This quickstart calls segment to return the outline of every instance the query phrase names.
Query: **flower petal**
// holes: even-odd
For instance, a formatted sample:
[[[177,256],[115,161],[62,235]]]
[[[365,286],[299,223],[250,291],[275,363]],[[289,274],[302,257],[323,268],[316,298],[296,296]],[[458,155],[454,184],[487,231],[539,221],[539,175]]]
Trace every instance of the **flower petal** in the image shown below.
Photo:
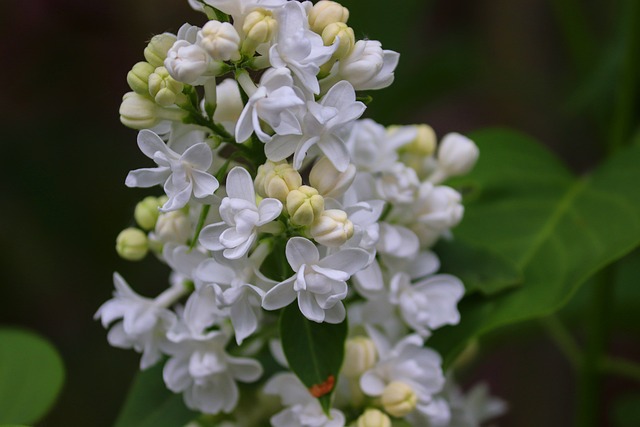
[[[285,250],[287,259],[293,271],[297,272],[303,264],[316,264],[319,260],[319,253],[317,248],[310,240],[300,237],[292,237],[287,243],[286,250]]]

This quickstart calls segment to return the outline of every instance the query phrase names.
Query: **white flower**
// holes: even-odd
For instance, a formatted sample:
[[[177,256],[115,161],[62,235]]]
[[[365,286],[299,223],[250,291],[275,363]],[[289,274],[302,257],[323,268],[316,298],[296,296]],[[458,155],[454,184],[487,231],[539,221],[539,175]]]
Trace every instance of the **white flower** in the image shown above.
[[[135,293],[118,273],[114,273],[113,279],[115,288],[113,298],[105,302],[94,315],[94,319],[101,319],[102,324],[105,328],[115,320],[121,320],[112,327],[108,334],[108,341],[112,346],[122,348],[131,348],[143,354],[140,363],[141,369],[146,369],[160,360],[161,354],[160,348],[166,340],[165,335],[176,321],[175,314],[166,308],[184,293],[184,287],[171,288],[156,299],[145,298]]]
[[[350,54],[339,62],[339,76],[344,79],[350,82],[356,90],[375,90],[384,88],[390,85],[394,79],[394,71],[398,63],[399,57],[399,53],[389,50],[382,50],[380,41],[370,40],[359,40],[354,46]]]
[[[138,135],[138,145],[142,152],[158,164],[157,168],[138,169],[130,172],[127,177],[125,183],[129,187],[141,187],[145,188],[164,183],[164,189],[169,199],[160,209],[164,212],[176,210],[185,206],[193,196],[199,200],[212,195],[219,185],[217,180],[207,172],[212,162],[212,152],[206,143],[199,143],[190,147],[180,156],[166,145],[159,136],[149,130],[141,130]]]
[[[174,79],[180,82],[188,84],[195,84],[198,80],[208,70],[211,59],[205,50],[197,45],[184,40],[177,40],[168,52],[167,57],[164,61],[165,68]]]
[[[346,282],[354,273],[361,269],[367,264],[369,257],[365,251],[360,249],[347,249],[341,250],[321,259],[317,247],[310,241],[301,237],[293,237],[287,242],[286,255],[289,264],[295,273],[292,277],[276,285],[265,294],[262,305],[266,310],[274,310],[287,306],[297,298],[301,313],[310,320],[317,322],[340,323],[345,319],[345,310],[342,300],[346,297],[348,288]]]
[[[423,337],[428,337],[431,331],[446,324],[455,325],[460,321],[460,315],[457,309],[457,304],[464,294],[464,287],[461,281],[454,276],[443,274],[435,275],[419,281],[415,285],[411,283],[410,277],[407,273],[401,272],[393,276],[390,283],[391,293],[390,299],[392,303],[399,305],[401,315],[406,323]]]
[[[414,201],[416,192],[421,184],[414,169],[408,167],[402,163],[396,162],[393,166],[376,177],[376,189],[381,198],[392,203],[397,203],[410,204]]]
[[[379,222],[379,240],[376,247],[379,252],[397,258],[411,259],[417,254],[420,247],[420,243],[415,233],[411,230],[403,226],[395,224],[391,224],[386,222]]]
[[[347,82],[340,82],[331,88],[319,103],[307,101],[307,110],[302,121],[302,135],[275,135],[265,146],[265,154],[271,161],[280,161],[294,154],[293,165],[295,169],[300,169],[307,153],[315,144],[340,173],[346,171],[350,163],[350,157],[345,142],[349,135],[351,123],[362,115],[366,107],[362,102],[357,101],[353,87]]]
[[[378,332],[372,328],[367,328],[370,336],[376,345],[380,359],[374,368],[364,373],[360,379],[360,387],[365,394],[376,397],[381,396],[388,385],[394,382],[399,382],[408,386],[415,393],[417,400],[416,410],[420,410],[431,402],[432,396],[440,391],[444,384],[445,380],[441,367],[441,358],[435,351],[423,347],[423,340],[417,335],[410,335],[399,341],[395,346],[391,347],[389,342]]]
[[[320,89],[316,76],[320,70],[320,66],[329,60],[336,49],[338,45],[325,46],[321,36],[309,30],[308,19],[304,8],[300,3],[293,1],[287,3],[281,8],[275,11],[279,26],[277,41],[269,51],[269,58],[272,66],[276,68],[288,67],[304,88],[317,95]]]
[[[224,221],[206,226],[200,234],[200,242],[205,248],[215,251],[224,250],[223,255],[229,259],[237,259],[246,254],[256,239],[258,227],[270,222],[279,216],[282,210],[282,203],[276,199],[270,198],[263,199],[257,206],[253,181],[249,173],[241,167],[235,167],[228,173],[226,188],[228,196],[223,199],[220,208],[220,215]]]
[[[217,304],[221,307],[228,308],[231,320],[235,333],[236,342],[240,345],[244,339],[256,331],[259,325],[258,321],[261,317],[261,303],[264,292],[260,287],[253,284],[276,283],[261,275],[258,269],[259,265],[254,258],[257,251],[250,258],[244,257],[237,260],[229,260],[214,255],[214,259],[210,258],[201,263],[198,267],[195,274],[198,281],[207,284],[212,284],[215,291]]]
[[[272,137],[263,131],[260,123],[260,119],[269,125],[278,135],[302,134],[301,126],[296,115],[298,109],[305,104],[302,95],[298,94],[293,86],[293,80],[288,69],[283,68],[279,69],[268,69],[261,78],[259,88],[251,95],[238,120],[235,132],[237,141],[246,141],[254,131],[262,142],[269,141]]]
[[[272,426],[277,427],[344,427],[345,423],[345,417],[338,409],[331,409],[329,418],[324,412],[318,400],[312,396],[295,375],[288,373],[277,373],[266,384],[264,390],[265,394],[280,395],[283,404],[287,408],[273,416],[270,421]]]
[[[438,183],[449,177],[463,175],[469,172],[475,164],[479,156],[479,149],[473,141],[463,135],[456,133],[449,133],[443,138],[438,147],[437,168],[434,174],[429,178],[429,182]]]

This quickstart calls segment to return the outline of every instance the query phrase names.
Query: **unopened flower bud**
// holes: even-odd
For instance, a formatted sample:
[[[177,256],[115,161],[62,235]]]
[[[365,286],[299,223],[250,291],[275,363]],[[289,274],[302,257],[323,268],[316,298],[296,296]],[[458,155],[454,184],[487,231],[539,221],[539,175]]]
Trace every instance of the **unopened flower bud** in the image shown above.
[[[356,165],[350,164],[344,172],[339,172],[328,158],[324,157],[314,164],[309,176],[310,184],[324,197],[338,198],[343,195],[346,190],[351,186],[356,174]]]
[[[346,212],[338,209],[330,209],[322,212],[319,218],[317,218],[310,228],[311,235],[320,244],[330,247],[338,247],[344,244],[347,240],[353,236],[354,229],[353,224],[348,218]]]
[[[205,24],[199,32],[197,37],[199,45],[216,61],[236,61],[240,59],[239,47],[240,41],[240,37],[235,28],[230,23],[211,20]]]
[[[264,164],[259,166],[257,172],[254,182],[255,189],[258,195],[262,197],[267,197],[264,187],[264,182],[266,175],[272,171],[276,165],[286,163],[286,161],[272,162],[274,161],[267,160]]]
[[[358,378],[365,372],[370,369],[373,368],[377,360],[377,351],[375,345],[371,339],[362,336],[347,339],[345,346],[345,354],[342,372],[349,378]]]
[[[147,94],[149,89],[148,88],[148,82],[149,76],[153,73],[155,68],[147,62],[142,61],[135,64],[132,69],[128,72],[127,77],[127,82],[132,90],[140,94]]]
[[[173,34],[163,33],[164,34],[154,35],[144,50],[144,55],[147,62],[155,68],[163,65],[163,63],[167,56],[167,53],[176,41],[177,39]]]
[[[158,208],[162,205],[161,201],[156,197],[152,196],[148,196],[137,204],[134,211],[134,217],[138,225],[145,230],[150,230],[154,228],[159,216],[159,212]]]
[[[169,106],[175,104],[178,96],[181,95],[184,85],[183,83],[179,82],[172,78],[165,67],[159,67],[148,77],[148,83],[149,87],[148,92],[155,100],[155,102],[162,106]]]
[[[150,98],[134,92],[129,92],[124,95],[119,111],[121,122],[126,126],[135,129],[148,129],[156,125],[163,120],[181,121],[188,113],[186,111],[175,108],[164,108],[159,106]]]
[[[245,39],[242,46],[242,52],[248,55],[252,55],[258,45],[268,42],[273,38],[277,30],[277,21],[272,17],[272,12],[264,9],[256,9],[247,15],[244,21],[242,29],[245,34]]]
[[[146,255],[148,251],[148,240],[146,234],[142,231],[136,228],[127,228],[119,233],[116,239],[116,251],[121,258],[131,261],[137,261],[143,259]]]
[[[438,149],[438,166],[448,177],[456,176],[465,174],[471,170],[477,161],[479,154],[479,149],[473,141],[463,135],[456,133],[448,133],[442,140]]]
[[[391,427],[392,425],[391,421],[388,415],[377,409],[371,408],[365,411],[356,421],[355,427]]]
[[[320,196],[315,188],[304,185],[295,190],[290,191],[286,199],[286,208],[290,216],[291,222],[295,225],[300,225],[307,226],[312,224],[321,215],[324,210],[324,198]]]
[[[164,64],[170,75],[178,81],[188,84],[194,84],[209,68],[210,57],[204,49],[198,45],[192,44],[185,40],[178,40],[171,48],[168,52]]]
[[[297,171],[288,163],[276,165],[268,172],[265,175],[263,184],[266,197],[275,198],[284,203],[287,199],[288,194],[293,190],[297,190],[302,184],[302,179],[298,171]]]
[[[155,229],[155,238],[163,243],[173,242],[181,244],[185,244],[191,237],[191,222],[185,212],[181,210],[178,210],[160,214]]]
[[[386,386],[381,397],[381,400],[384,410],[395,417],[404,417],[415,409],[417,402],[417,397],[413,389],[405,383],[398,381],[393,381]]]
[[[309,23],[311,30],[319,34],[321,34],[328,25],[334,23],[339,22],[346,23],[349,16],[349,10],[338,3],[333,1],[321,0],[313,6],[309,13]]]
[[[435,152],[436,144],[436,136],[434,131],[431,126],[424,124],[419,125],[414,126],[417,132],[417,135],[415,139],[402,147],[402,151],[408,152],[420,156],[430,156]]]
[[[162,119],[156,115],[157,110],[155,102],[147,97],[134,92],[129,92],[124,95],[119,111],[121,122],[126,126],[135,129],[148,129],[158,124]]]
[[[336,39],[339,38],[339,43],[337,49],[332,56],[332,60],[339,60],[349,55],[355,43],[355,37],[353,29],[344,23],[342,22],[335,22],[326,26],[321,35],[325,46],[329,46],[333,45]]]

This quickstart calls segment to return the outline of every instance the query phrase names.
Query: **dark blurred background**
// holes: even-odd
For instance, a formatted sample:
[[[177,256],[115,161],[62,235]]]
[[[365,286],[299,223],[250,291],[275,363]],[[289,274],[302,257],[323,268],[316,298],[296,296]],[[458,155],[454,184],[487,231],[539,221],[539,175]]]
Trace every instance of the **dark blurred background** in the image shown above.
[[[0,35],[1,137],[2,145],[0,237],[1,324],[27,327],[49,338],[61,352],[67,368],[67,381],[58,403],[40,426],[111,426],[137,368],[139,354],[109,347],[104,329],[91,318],[99,306],[112,295],[112,272],[118,270],[141,294],[154,295],[166,285],[166,270],[151,260],[130,264],[117,258],[114,248],[116,233],[131,224],[134,204],[148,193],[124,187],[126,172],[146,164],[135,143],[136,132],[120,125],[117,111],[123,94],[129,90],[124,77],[133,64],[143,59],[142,51],[153,34],[177,30],[183,22],[202,25],[206,17],[192,11],[186,1],[116,0],[99,2],[82,0],[1,0],[0,5]],[[528,133],[553,149],[576,172],[588,171],[602,157],[602,138],[606,133],[607,111],[621,59],[620,46],[624,41],[624,1],[502,0],[405,0],[398,2],[375,0],[345,0],[357,38],[380,39],[384,47],[402,53],[393,87],[371,94],[375,97],[366,115],[384,124],[429,123],[440,136],[451,131],[466,132],[489,126],[507,126]],[[573,421],[575,385],[570,366],[534,323],[495,335],[481,346],[478,358],[463,373],[463,384],[486,379],[494,393],[510,402],[510,412],[496,423],[505,426],[567,426]],[[608,425],[614,397],[635,387],[634,383],[611,379],[606,385],[602,425]],[[612,346],[630,356],[640,357],[634,328],[617,330]],[[573,330],[581,338],[578,320]]]

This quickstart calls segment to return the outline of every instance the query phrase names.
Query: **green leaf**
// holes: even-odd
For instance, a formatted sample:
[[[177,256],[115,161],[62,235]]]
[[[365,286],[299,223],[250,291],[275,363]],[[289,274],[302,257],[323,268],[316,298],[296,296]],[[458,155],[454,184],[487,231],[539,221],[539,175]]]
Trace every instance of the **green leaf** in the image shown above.
[[[477,292],[488,295],[496,293],[506,289],[520,285],[522,281],[522,274],[513,264],[504,257],[486,248],[482,248],[471,245],[460,239],[455,239],[451,241],[441,241],[434,248],[441,262],[439,273],[450,273],[461,279],[464,284],[467,295]]]
[[[515,265],[523,274],[523,286],[489,297],[474,295],[463,300],[459,306],[462,320],[458,326],[441,328],[429,341],[430,345],[440,350],[448,364],[470,339],[504,325],[551,314],[563,306],[588,278],[605,266],[628,253],[640,243],[640,192],[636,184],[640,181],[640,147],[630,147],[620,152],[588,178],[575,178],[550,153],[530,138],[514,132],[488,129],[471,136],[480,146],[481,158],[472,176],[480,196],[466,206],[465,218],[455,232],[456,236],[475,245],[493,250]]]
[[[198,417],[197,413],[186,408],[181,394],[174,394],[166,388],[162,378],[162,372],[163,364],[160,363],[138,374],[127,396],[124,406],[116,420],[115,427],[171,427],[182,426]]]
[[[344,357],[344,346],[347,333],[347,320],[339,324],[318,323],[308,320],[300,311],[296,303],[292,303],[282,311],[280,319],[280,330],[283,349],[290,368],[310,391],[313,396],[318,398],[324,411],[328,414],[331,407],[331,399]]]
[[[31,424],[36,422],[48,412],[54,403],[62,387],[64,378],[64,368],[62,360],[55,348],[48,341],[33,333],[19,329],[2,328],[0,332],[0,423],[11,424]]]

